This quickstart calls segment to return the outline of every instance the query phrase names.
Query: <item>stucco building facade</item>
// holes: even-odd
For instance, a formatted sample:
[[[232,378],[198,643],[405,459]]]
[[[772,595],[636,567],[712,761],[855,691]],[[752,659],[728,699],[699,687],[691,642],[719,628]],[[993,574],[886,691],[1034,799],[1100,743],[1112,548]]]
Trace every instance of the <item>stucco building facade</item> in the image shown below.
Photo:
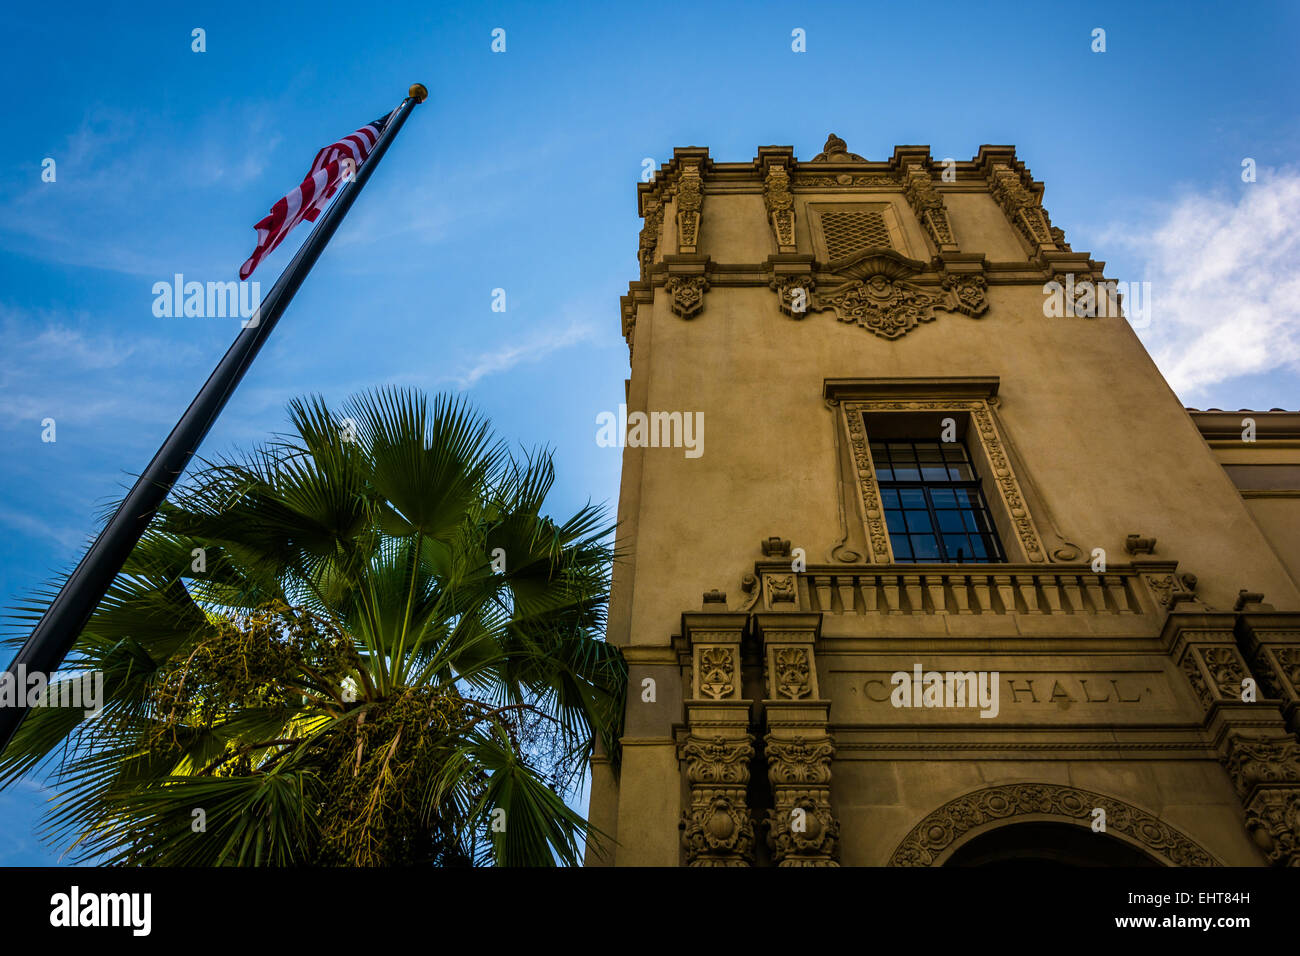
[[[640,271],[620,310],[630,356],[618,547],[608,635],[629,661],[629,694],[621,747],[594,760],[590,820],[616,842],[587,856],[589,865],[827,865],[924,866],[1034,860],[1081,864],[1300,865],[1300,412],[1185,410],[1120,312],[1151,307],[1146,290],[1117,288],[1091,253],[1073,250],[1043,207],[1043,189],[1010,147],[984,146],[970,162],[938,162],[924,146],[898,146],[888,161],[866,161],[832,135],[822,153],[804,161],[789,147],[761,147],[752,162],[715,162],[705,148],[680,148],[640,191]]]

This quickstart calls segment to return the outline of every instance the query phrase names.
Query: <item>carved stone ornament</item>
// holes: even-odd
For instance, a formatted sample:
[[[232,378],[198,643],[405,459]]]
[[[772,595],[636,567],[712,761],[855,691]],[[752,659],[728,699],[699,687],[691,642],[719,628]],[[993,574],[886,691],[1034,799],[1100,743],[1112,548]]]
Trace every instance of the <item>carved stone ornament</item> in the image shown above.
[[[753,823],[746,802],[746,792],[749,779],[749,762],[755,753],[750,737],[702,737],[691,735],[685,742],[681,753],[687,764],[687,776],[691,789],[691,802],[680,823],[688,864],[692,866],[747,866],[752,864],[754,841]]]
[[[685,319],[690,319],[701,312],[704,304],[704,294],[710,286],[704,275],[672,275],[665,281],[665,289],[670,297],[670,304],[674,313]]]
[[[852,280],[818,296],[817,310],[832,309],[839,321],[855,323],[873,333],[888,339],[896,339],[915,328],[919,323],[932,321],[940,310],[977,317],[987,311],[986,282],[981,275],[965,274],[947,276],[943,287],[937,290],[925,289],[903,279],[919,270],[920,264],[894,253],[870,250],[857,257],[834,263],[832,267],[836,272],[852,276]]]
[[[814,280],[809,275],[784,275],[773,278],[769,284],[770,288],[777,292],[781,311],[792,318],[798,320],[804,319],[813,308],[812,303],[816,286]]]
[[[679,253],[695,253],[699,235],[703,199],[702,182],[699,164],[684,164],[677,180],[675,195]]]
[[[771,603],[794,603],[796,599],[796,589],[794,577],[790,575],[779,575],[766,578]]]
[[[847,186],[857,187],[868,186],[898,186],[898,179],[888,174],[876,174],[854,175],[846,173],[840,173],[835,175],[821,175],[817,176],[801,175],[796,178],[794,185],[798,187],[824,187]]]
[[[1270,865],[1294,867],[1300,866],[1300,789],[1261,789],[1246,808],[1245,819],[1245,828],[1255,843],[1263,851]]]
[[[779,252],[784,253],[796,251],[794,197],[791,191],[791,181],[784,164],[774,163],[770,166],[764,185],[764,199]]]
[[[1214,686],[1223,700],[1240,700],[1243,682],[1247,675],[1242,661],[1237,650],[1233,647],[1204,647],[1200,652],[1202,660]]]
[[[821,152],[810,161],[814,163],[827,162],[867,162],[864,158],[854,153],[848,152],[846,142],[831,132]]]
[[[774,860],[779,867],[791,867],[838,866],[839,824],[828,804],[807,795],[799,795],[789,802],[779,801],[777,808],[767,811],[768,843]]]
[[[769,771],[769,778],[774,786],[829,786],[831,772],[830,763],[835,751],[830,737],[822,737],[809,742],[801,734],[789,739],[780,739],[769,734],[765,739],[765,748]]]
[[[700,693],[707,698],[718,700],[734,696],[736,688],[736,670],[735,651],[732,646],[704,646],[697,649],[699,673],[698,683]]]
[[[773,689],[777,698],[795,700],[812,695],[811,668],[807,647],[793,646],[775,648],[773,652]]]
[[[1239,795],[1246,798],[1258,784],[1275,784],[1279,783],[1300,784],[1300,743],[1293,737],[1259,738],[1245,737],[1235,734],[1228,740],[1228,753],[1223,762],[1231,777]]]
[[[839,824],[832,811],[829,800],[832,759],[835,751],[831,737],[824,735],[809,739],[800,734],[784,739],[769,733],[764,739],[774,806],[767,814],[768,842],[777,866],[837,866]]]
[[[934,866],[946,850],[975,828],[1020,816],[1048,817],[1091,827],[1094,807],[1105,809],[1107,832],[1121,835],[1167,863],[1178,866],[1220,866],[1219,862],[1194,841],[1148,812],[1114,798],[1074,787],[1049,784],[1015,784],[988,788],[959,797],[930,814],[912,829],[890,858],[889,866]]]

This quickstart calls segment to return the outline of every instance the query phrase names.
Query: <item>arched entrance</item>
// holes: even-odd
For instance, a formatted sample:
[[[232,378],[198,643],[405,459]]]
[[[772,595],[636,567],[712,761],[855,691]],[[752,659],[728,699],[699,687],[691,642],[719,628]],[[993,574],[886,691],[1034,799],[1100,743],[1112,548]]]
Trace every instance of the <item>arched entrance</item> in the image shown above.
[[[1099,867],[1103,866],[1158,867],[1162,863],[1141,849],[1107,834],[1100,834],[1073,824],[1042,821],[1015,823],[997,826],[965,841],[946,858],[943,866],[990,867],[1028,869],[1063,867]]]
[[[1222,865],[1197,843],[1148,812],[1114,797],[1063,785],[1026,783],[990,787],[960,796],[931,813],[910,831],[888,861],[892,866],[977,865],[1020,863],[1027,865],[1138,865],[1215,866]],[[1105,833],[1091,829],[1098,807],[1105,812]],[[1051,829],[1021,829],[1035,824],[1050,825]],[[1035,838],[1044,841],[1043,847],[1033,849]],[[1061,828],[1078,834],[1065,837]]]

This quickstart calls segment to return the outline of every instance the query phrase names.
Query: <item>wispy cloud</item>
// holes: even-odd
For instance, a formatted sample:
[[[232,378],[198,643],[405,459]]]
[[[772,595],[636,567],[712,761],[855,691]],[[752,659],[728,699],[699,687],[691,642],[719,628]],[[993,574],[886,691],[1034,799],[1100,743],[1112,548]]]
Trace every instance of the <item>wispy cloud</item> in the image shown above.
[[[568,324],[558,330],[543,329],[523,339],[513,338],[497,349],[481,353],[468,362],[464,370],[448,379],[455,382],[460,389],[468,389],[486,376],[506,371],[521,364],[535,362],[559,350],[584,342],[597,340],[598,330],[593,322],[584,320],[570,320]]]
[[[1189,194],[1172,203],[1149,231],[1111,230],[1105,241],[1126,245],[1147,263],[1140,278],[1151,281],[1151,324],[1140,334],[1168,382],[1184,401],[1190,401],[1213,385],[1236,377],[1300,367],[1300,170],[1289,168],[1273,171],[1260,168],[1258,182],[1241,185],[1239,196]]]

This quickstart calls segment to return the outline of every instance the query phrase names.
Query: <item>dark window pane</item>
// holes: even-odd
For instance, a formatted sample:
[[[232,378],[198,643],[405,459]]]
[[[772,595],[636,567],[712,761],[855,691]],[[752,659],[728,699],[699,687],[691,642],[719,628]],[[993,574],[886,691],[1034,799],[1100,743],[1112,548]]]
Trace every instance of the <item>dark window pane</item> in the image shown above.
[[[922,533],[931,533],[933,530],[933,525],[929,511],[906,511],[906,516],[908,531],[911,533],[921,532]]]
[[[950,463],[948,467],[949,477],[953,480],[969,481],[974,479],[974,475],[973,470],[969,464],[963,463]]]
[[[873,457],[881,456],[886,454],[886,447],[884,443],[880,442],[869,442],[869,448]]]
[[[987,548],[983,539],[977,536],[972,536],[972,545],[976,559],[983,560],[987,558],[990,553]]]
[[[899,511],[886,510],[885,515],[887,527],[891,534],[906,532],[906,527],[903,520],[903,513]]]
[[[904,508],[926,508],[926,503],[923,489],[917,488],[899,488],[900,503]]]
[[[882,467],[878,465],[877,472],[877,478],[881,481],[890,481],[894,479],[894,474],[891,468],[887,465]]]
[[[964,533],[966,530],[962,512],[954,510],[937,511],[938,526],[941,532],[948,533]]]
[[[933,504],[936,509],[951,509],[959,506],[959,502],[953,489],[947,488],[934,488],[930,493]]]
[[[938,546],[934,537],[927,535],[917,535],[912,537],[913,553],[918,561],[937,561],[939,557]]]
[[[942,444],[942,447],[945,459],[949,461],[965,461],[967,458],[965,447],[959,442],[947,442]]]
[[[923,463],[937,463],[943,461],[941,449],[936,445],[919,445],[916,450],[918,460]]]
[[[904,481],[915,481],[920,479],[920,473],[918,467],[914,464],[904,462],[902,463],[895,462],[893,471],[895,480]]]
[[[927,464],[922,469],[922,479],[928,481],[946,481],[948,477],[947,469],[941,464]]]
[[[977,517],[976,513],[969,511],[963,511],[962,514],[964,520],[965,530],[972,532],[977,532],[983,530]]]
[[[886,509],[897,509],[899,506],[898,493],[896,489],[881,488],[881,496],[882,506]]]
[[[964,534],[960,535],[943,535],[944,546],[949,561],[956,561],[960,550],[965,560],[969,560],[974,556],[967,538]]]
[[[904,561],[908,561],[912,560],[912,552],[909,538],[905,535],[900,535],[895,537],[891,535],[891,542],[896,560]]]

